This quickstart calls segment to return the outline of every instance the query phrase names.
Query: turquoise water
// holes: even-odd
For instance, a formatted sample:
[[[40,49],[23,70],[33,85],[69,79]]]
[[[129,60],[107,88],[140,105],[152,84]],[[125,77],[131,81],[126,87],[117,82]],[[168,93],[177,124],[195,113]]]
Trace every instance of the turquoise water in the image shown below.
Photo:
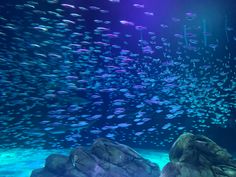
[[[0,152],[0,163],[1,161],[0,170],[0,177],[26,177],[30,176],[31,172],[33,169],[42,168],[44,165],[45,160],[47,156],[53,153],[68,155],[70,151],[69,149],[52,150],[34,149],[15,149],[7,150],[1,149]],[[144,158],[148,159],[153,162],[158,164],[161,168],[163,168],[165,164],[169,161],[167,152],[161,152],[154,150],[136,149],[136,151],[140,153]]]

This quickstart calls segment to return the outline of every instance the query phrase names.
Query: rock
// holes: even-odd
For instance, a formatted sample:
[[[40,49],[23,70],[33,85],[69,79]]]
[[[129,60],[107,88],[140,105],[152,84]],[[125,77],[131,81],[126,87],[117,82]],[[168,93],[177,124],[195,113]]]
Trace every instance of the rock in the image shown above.
[[[77,170],[71,163],[67,163],[65,168],[65,172],[63,176],[68,177],[87,177],[85,174]]]
[[[141,177],[145,176],[146,177],[155,177],[159,176],[160,171],[158,166],[145,159],[142,158],[139,154],[129,147],[125,145],[110,141],[111,140],[102,139],[98,139],[94,144],[92,148],[92,154],[93,154],[100,159],[122,169],[122,171],[123,175],[120,175],[121,177],[126,176]],[[113,169],[107,170],[111,172],[110,173],[114,171],[114,166]]]
[[[98,162],[100,161],[93,155],[92,155],[90,151],[87,151],[81,148],[78,148],[71,153],[70,158],[73,166],[76,167],[77,170],[82,172],[88,176],[93,176],[95,173],[98,177],[100,173],[101,174],[105,173],[105,170],[99,166]]]
[[[191,164],[176,162],[177,163],[169,162],[163,169],[161,173],[161,177],[214,177],[213,173],[212,172],[209,168],[201,167],[192,166]]]
[[[46,159],[46,163],[44,169],[35,170],[32,172],[31,177],[160,177],[160,170],[158,165],[154,164],[140,156],[139,154],[129,147],[125,145],[105,139],[97,139],[89,150],[81,147],[74,150],[70,153],[69,157],[55,154],[51,155]]]
[[[161,177],[190,177],[188,176],[195,177],[236,177],[236,162],[232,159],[232,155],[228,153],[226,149],[224,149],[219,146],[214,142],[208,138],[204,136],[200,135],[194,135],[190,133],[185,133],[179,137],[173,145],[170,151],[169,156],[171,162],[166,165],[163,169],[161,173]]]
[[[48,171],[53,173],[56,174],[62,174],[65,170],[66,163],[68,162],[68,157],[67,157],[63,155],[61,155],[53,154],[49,156],[46,160],[45,167]]]
[[[215,177],[212,172],[210,168],[202,167],[193,166],[193,165],[186,163],[174,162],[176,163],[170,162],[163,168],[163,169],[161,173],[161,177]]]

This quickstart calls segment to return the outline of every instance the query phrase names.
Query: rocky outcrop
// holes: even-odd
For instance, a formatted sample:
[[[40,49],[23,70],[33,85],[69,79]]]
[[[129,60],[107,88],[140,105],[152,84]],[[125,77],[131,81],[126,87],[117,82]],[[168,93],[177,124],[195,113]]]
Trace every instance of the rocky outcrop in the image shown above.
[[[159,167],[155,164],[143,158],[136,152],[132,149],[125,145],[105,139],[97,139],[90,149],[80,148],[73,150],[69,156],[58,155],[54,154],[49,156],[46,160],[45,167],[41,169],[35,170],[32,172],[31,177],[159,177],[160,173]]]
[[[125,145],[105,139],[97,139],[89,150],[82,147],[74,150],[68,156],[53,154],[46,159],[45,168],[34,170],[31,175],[31,177],[160,177],[160,171],[158,166],[143,158],[131,148]],[[205,136],[199,135],[194,135],[190,133],[185,133],[179,137],[172,147],[169,154],[170,161],[163,169],[161,173],[161,177],[236,177],[236,161],[234,161],[231,155],[227,151]]]
[[[173,145],[170,151],[169,155],[170,161],[164,168],[161,173],[161,177],[236,177],[236,163],[233,159],[231,155],[224,149],[219,146],[214,142],[208,138],[204,136],[200,135],[194,135],[190,133],[186,133],[181,135]]]

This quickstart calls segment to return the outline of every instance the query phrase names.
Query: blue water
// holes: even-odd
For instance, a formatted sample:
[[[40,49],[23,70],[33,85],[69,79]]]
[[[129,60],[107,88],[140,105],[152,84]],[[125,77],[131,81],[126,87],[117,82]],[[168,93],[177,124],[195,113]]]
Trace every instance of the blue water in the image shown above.
[[[91,146],[95,139],[103,137],[114,140],[140,150],[140,153],[152,161],[156,162],[162,167],[167,161],[167,153],[178,136],[185,132],[206,135],[217,143],[235,154],[236,144],[235,140],[236,130],[235,108],[236,72],[236,50],[235,15],[236,3],[231,0],[225,2],[218,0],[181,1],[167,0],[163,1],[149,0],[79,0],[46,0],[42,1],[30,0],[1,0],[0,6],[0,148],[2,152],[0,158],[0,174],[11,176],[18,175],[27,176],[32,169],[41,167],[46,156],[54,151],[66,153],[71,149],[81,146]],[[14,171],[8,172],[10,167],[14,167]]]

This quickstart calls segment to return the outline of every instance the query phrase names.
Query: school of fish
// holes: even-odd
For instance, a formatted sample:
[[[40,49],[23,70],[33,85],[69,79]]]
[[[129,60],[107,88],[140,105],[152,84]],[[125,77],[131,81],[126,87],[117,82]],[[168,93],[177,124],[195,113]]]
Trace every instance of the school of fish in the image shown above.
[[[118,20],[112,20],[113,11],[106,8],[107,4],[118,9],[122,2],[118,0],[105,0],[101,4],[79,6],[76,1],[65,2],[60,0],[30,1],[23,0],[16,3],[7,3],[0,6],[0,112],[1,148],[27,147],[42,148],[62,148],[67,146],[90,145],[97,137],[106,137],[127,144],[131,142],[137,146],[145,144],[149,144],[155,147],[164,147],[172,143],[177,136],[186,131],[203,133],[212,126],[228,127],[236,125],[234,114],[236,99],[235,65],[236,59],[232,46],[236,41],[235,31],[228,20],[222,28],[223,33],[220,37],[214,36],[214,29],[208,30],[208,22],[192,12],[187,12],[178,17],[169,17],[166,24],[157,24],[161,30],[154,31],[137,19],[134,21],[124,16]],[[158,14],[147,9],[145,4],[134,3],[127,8],[153,23]]]

